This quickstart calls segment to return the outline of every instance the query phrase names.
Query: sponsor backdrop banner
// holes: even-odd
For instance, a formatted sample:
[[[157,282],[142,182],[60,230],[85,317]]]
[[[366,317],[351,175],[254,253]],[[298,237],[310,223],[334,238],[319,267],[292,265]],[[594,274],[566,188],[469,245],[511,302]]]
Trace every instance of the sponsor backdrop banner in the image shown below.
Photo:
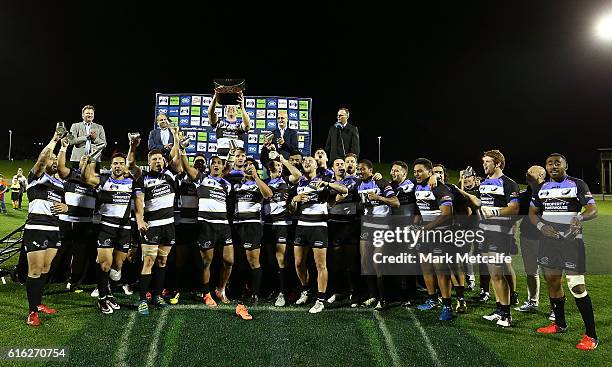
[[[288,115],[288,128],[297,130],[298,136],[298,149],[305,155],[310,155],[312,125],[311,121],[312,98],[285,97],[245,96],[245,109],[251,120],[251,129],[247,135],[245,146],[247,156],[252,157],[259,161],[260,154],[266,133],[273,130],[277,127],[277,111],[286,110]],[[180,128],[186,135],[191,137],[191,145],[185,149],[191,160],[197,152],[204,152],[208,159],[217,152],[216,131],[209,125],[208,109],[212,100],[212,95],[208,94],[178,93],[156,93],[155,114],[166,113],[172,121],[177,121]],[[219,118],[225,118],[223,105],[218,105],[215,112]],[[241,121],[241,111],[238,115]]]

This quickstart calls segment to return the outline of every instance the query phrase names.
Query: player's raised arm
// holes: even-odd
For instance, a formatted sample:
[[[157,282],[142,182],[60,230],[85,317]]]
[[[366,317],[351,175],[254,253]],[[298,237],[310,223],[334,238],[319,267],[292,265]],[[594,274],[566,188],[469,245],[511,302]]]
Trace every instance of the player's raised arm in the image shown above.
[[[66,165],[66,159],[67,149],[69,145],[69,143],[68,138],[64,137],[66,138],[61,139],[61,146],[60,150],[58,154],[58,173],[61,178],[65,178],[70,174],[70,170]]]
[[[216,127],[218,121],[218,117],[215,111],[217,104],[218,95],[216,89],[215,92],[209,107],[208,110],[209,123],[212,128]]]
[[[140,137],[130,140],[129,148],[127,158],[128,169],[130,173],[135,180],[142,176],[142,171],[136,164],[136,150],[140,143]]]
[[[47,166],[47,161],[53,152],[57,143],[60,139],[58,134],[56,132],[53,137],[46,147],[42,150],[38,157],[36,162],[33,167],[32,170],[37,177],[41,176],[44,173]]]

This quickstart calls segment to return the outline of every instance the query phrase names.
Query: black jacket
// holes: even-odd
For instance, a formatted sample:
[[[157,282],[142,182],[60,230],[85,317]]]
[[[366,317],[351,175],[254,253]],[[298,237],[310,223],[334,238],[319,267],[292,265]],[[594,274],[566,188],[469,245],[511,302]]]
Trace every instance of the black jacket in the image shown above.
[[[347,153],[355,153],[358,157],[360,152],[359,133],[357,127],[348,123],[342,128],[337,128],[335,124],[330,127],[325,147],[325,150],[328,155],[329,161],[333,163],[334,159],[342,158],[342,160]]]
[[[288,159],[292,151],[298,149],[298,136],[296,130],[286,128],[284,132],[284,137],[283,135],[284,143],[281,147],[277,147],[277,151],[282,154],[285,159]],[[274,135],[274,141],[276,142],[277,139],[280,138],[280,129],[277,128],[272,131]]]

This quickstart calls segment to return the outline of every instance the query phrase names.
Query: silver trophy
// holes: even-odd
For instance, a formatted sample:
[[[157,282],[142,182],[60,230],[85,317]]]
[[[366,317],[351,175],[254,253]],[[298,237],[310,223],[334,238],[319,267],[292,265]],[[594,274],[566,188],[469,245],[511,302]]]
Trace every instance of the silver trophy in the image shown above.
[[[68,131],[66,130],[64,122],[57,122],[55,131],[58,135],[61,138],[59,139],[66,137],[66,136],[68,133]]]
[[[274,160],[278,158],[279,156],[278,152],[277,152],[274,150],[273,150],[269,152],[268,156],[270,160]]]
[[[272,143],[274,138],[274,136],[273,132],[269,132],[265,134],[264,138],[266,143]]]
[[[187,148],[191,143],[191,139],[188,135],[187,137],[180,141],[180,146],[183,148]]]
[[[128,133],[128,137],[129,141],[131,141],[135,140],[140,139],[140,133],[138,132],[134,132],[132,133]]]

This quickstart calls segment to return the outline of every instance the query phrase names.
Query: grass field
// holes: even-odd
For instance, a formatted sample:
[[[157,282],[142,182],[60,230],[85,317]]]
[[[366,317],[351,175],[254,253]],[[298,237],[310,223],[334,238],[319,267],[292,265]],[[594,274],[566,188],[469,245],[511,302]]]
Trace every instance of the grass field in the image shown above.
[[[483,304],[469,303],[468,313],[445,323],[438,321],[438,311],[424,312],[395,306],[380,312],[365,308],[351,309],[342,303],[317,315],[310,315],[307,311],[310,306],[275,309],[272,304],[262,303],[252,310],[254,321],[242,321],[235,316],[233,306],[210,309],[188,299],[165,310],[153,309],[149,317],[138,317],[135,310],[136,296],[115,295],[123,309],[111,315],[103,315],[96,310],[94,300],[87,293],[66,293],[62,284],[49,285],[43,302],[60,310],[58,314],[41,316],[43,324],[38,328],[26,327],[27,304],[24,287],[9,281],[6,285],[0,284],[0,347],[69,347],[68,362],[48,362],[29,363],[0,360],[0,366],[45,365],[136,366],[189,366],[204,365],[233,366],[446,366],[540,366],[565,365],[606,366],[611,364],[612,354],[608,345],[612,343],[612,296],[608,288],[612,283],[612,275],[588,275],[587,287],[593,301],[601,346],[594,352],[583,352],[573,348],[584,332],[581,319],[569,292],[566,309],[569,331],[565,334],[542,336],[535,334],[535,328],[546,325],[549,307],[544,282],[539,313],[526,315],[513,312],[514,327],[500,330],[480,317],[493,309],[494,303]],[[604,267],[609,255],[611,202],[599,202],[601,217],[587,224],[585,234],[589,257],[587,265]],[[9,221],[0,216],[0,233],[6,233],[23,222],[24,214],[20,213]],[[521,301],[525,296],[525,278],[519,274],[518,282]],[[522,265],[518,257],[515,262],[517,273],[521,274]]]

